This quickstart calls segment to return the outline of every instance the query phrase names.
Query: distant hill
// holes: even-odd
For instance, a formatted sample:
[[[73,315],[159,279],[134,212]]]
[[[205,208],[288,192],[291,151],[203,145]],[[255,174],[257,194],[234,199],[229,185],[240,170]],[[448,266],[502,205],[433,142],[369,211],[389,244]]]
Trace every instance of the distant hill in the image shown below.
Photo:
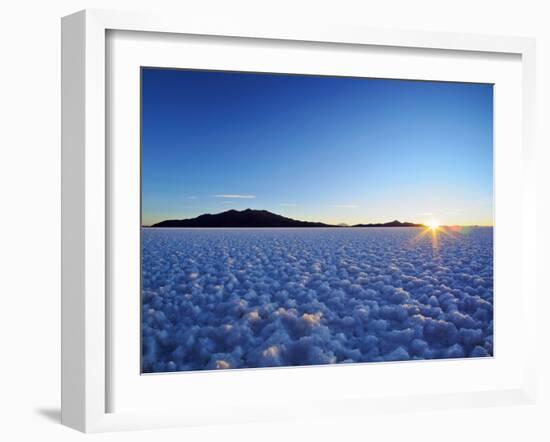
[[[242,211],[232,210],[216,214],[207,214],[201,215],[195,218],[178,220],[168,220],[152,225],[152,227],[162,227],[193,228],[201,227],[205,228],[236,227],[246,228],[259,227],[263,228],[274,227],[334,227],[334,226],[318,222],[311,222],[295,220],[263,210],[246,209]]]
[[[426,227],[422,224],[418,224],[407,222],[401,222],[397,220],[395,220],[390,222],[384,223],[359,224],[352,226],[355,227]]]
[[[286,227],[376,227],[426,227],[422,224],[418,224],[407,222],[401,222],[397,220],[385,223],[380,223],[360,224],[349,226],[344,223],[337,225],[333,225],[317,222],[302,221],[289,218],[264,210],[259,210],[247,209],[242,211],[234,210],[230,210],[216,214],[204,214],[194,218],[178,220],[166,220],[155,224],[150,227],[199,228],[217,228],[228,227],[251,228]]]

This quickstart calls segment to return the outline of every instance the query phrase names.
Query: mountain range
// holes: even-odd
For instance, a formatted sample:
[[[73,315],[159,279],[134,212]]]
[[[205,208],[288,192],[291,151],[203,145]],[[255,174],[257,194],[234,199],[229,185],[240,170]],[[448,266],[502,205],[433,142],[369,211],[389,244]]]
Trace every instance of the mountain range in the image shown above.
[[[318,222],[301,221],[286,217],[264,210],[259,210],[247,209],[242,211],[234,210],[230,210],[216,214],[204,214],[194,218],[177,220],[166,220],[155,224],[150,227],[198,228],[196,227],[209,228],[235,227],[244,228],[292,227],[336,227],[345,228],[349,226],[341,225],[334,225]],[[387,223],[365,224],[358,224],[348,227],[422,227],[425,225],[395,220]]]

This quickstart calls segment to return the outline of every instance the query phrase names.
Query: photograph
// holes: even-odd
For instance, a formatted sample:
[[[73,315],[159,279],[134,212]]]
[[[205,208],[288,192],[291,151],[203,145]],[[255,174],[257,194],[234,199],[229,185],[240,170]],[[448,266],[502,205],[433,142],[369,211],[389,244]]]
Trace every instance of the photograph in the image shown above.
[[[415,361],[493,357],[493,279],[494,225],[493,84],[285,73],[253,72],[141,67],[141,270],[141,374],[205,370],[265,368]]]

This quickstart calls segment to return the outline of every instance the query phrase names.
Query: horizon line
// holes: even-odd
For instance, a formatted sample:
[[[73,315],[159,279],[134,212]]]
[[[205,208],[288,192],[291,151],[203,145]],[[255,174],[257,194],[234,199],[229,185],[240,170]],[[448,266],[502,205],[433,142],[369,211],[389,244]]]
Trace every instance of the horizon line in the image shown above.
[[[370,225],[377,224],[387,224],[388,222],[384,223],[378,222],[374,222],[372,223],[362,223],[350,225],[336,224],[326,224],[326,228],[359,228]],[[494,224],[450,224],[446,225],[439,225],[438,228],[451,228],[458,227],[462,228],[479,227],[490,227],[495,228]],[[411,226],[406,228],[428,228],[427,224],[410,222],[411,224],[415,224],[415,226]],[[141,228],[164,228],[159,226],[141,224]],[[217,228],[215,227],[181,227],[184,228]],[[256,228],[254,227],[226,227],[229,228]],[[310,227],[313,228],[325,228],[323,227]],[[158,223],[165,221],[170,221],[168,220],[163,220]],[[377,228],[372,226],[368,228]],[[288,228],[286,227],[278,227],[281,228]],[[294,220],[297,221],[302,221],[300,220]]]
[[[370,221],[366,222],[362,221],[357,223],[351,224],[343,222],[330,223],[319,221],[305,221],[307,222],[315,222],[325,224],[329,227],[339,227],[343,228],[352,227],[356,227],[361,225],[382,224],[387,224],[393,222],[407,223],[414,224],[418,224],[418,227],[428,227],[428,225],[423,222],[407,221],[401,221],[396,218],[394,218],[388,221]],[[153,224],[157,224],[166,221],[171,221],[176,220],[178,221],[194,219],[206,215],[217,215],[233,211],[241,213],[247,211],[261,211],[268,212],[272,214],[285,217],[297,221],[304,221],[304,220],[290,217],[264,209],[254,209],[248,208],[243,210],[234,209],[230,209],[214,213],[206,212],[196,216],[185,218],[169,218],[158,221]],[[449,228],[456,227],[494,227],[494,224],[475,223],[471,224],[440,224],[439,227],[445,227]],[[151,223],[148,225],[141,223],[141,227],[154,227]]]

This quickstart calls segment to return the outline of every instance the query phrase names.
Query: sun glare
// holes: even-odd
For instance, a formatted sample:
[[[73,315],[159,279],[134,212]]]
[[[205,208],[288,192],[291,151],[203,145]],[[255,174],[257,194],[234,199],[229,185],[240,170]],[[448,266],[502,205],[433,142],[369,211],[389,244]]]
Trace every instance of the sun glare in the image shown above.
[[[430,220],[427,224],[428,227],[432,230],[437,230],[439,227],[439,222],[436,220]]]

